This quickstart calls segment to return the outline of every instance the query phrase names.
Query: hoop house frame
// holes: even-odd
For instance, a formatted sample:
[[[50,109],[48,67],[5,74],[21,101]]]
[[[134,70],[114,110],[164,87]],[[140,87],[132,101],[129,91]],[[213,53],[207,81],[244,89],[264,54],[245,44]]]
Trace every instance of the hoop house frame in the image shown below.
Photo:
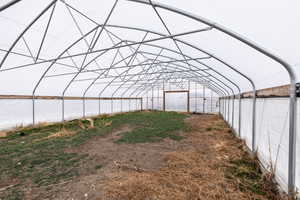
[[[190,42],[179,39],[179,37],[209,32],[215,30],[249,47],[277,63],[288,72],[290,84],[289,99],[289,141],[288,164],[288,192],[291,196],[295,193],[296,161],[296,144],[297,98],[296,75],[290,64],[283,59],[241,35],[223,26],[204,18],[174,7],[150,0],[115,0],[112,7],[102,24],[97,22],[90,17],[63,0],[53,0],[30,22],[6,50],[4,56],[0,62],[0,73],[42,64],[47,66],[32,90],[32,94],[28,96],[12,96],[0,95],[1,99],[23,98],[32,100],[32,124],[36,123],[36,109],[35,100],[40,99],[61,99],[62,121],[65,121],[65,99],[82,100],[82,116],[86,118],[86,100],[97,100],[99,104],[99,115],[102,100],[111,100],[111,108],[113,112],[113,100],[121,100],[121,109],[123,100],[132,100],[139,101],[143,111],[143,98],[147,93],[147,106],[148,104],[148,93],[152,91],[152,110],[154,88],[163,89],[163,110],[165,110],[165,93],[172,92],[165,89],[165,83],[174,79],[174,84],[180,88],[184,83],[187,80],[190,88],[190,82],[204,86],[219,95],[219,112],[234,130],[234,120],[238,119],[237,135],[241,137],[241,120],[242,116],[241,97],[241,85],[224,74],[213,65],[205,63],[204,60],[213,60],[248,82],[252,89],[252,117],[251,122],[252,142],[251,146],[254,153],[257,149],[256,140],[256,85],[252,78],[241,71],[239,67],[230,64],[222,58]],[[41,52],[50,27],[53,22],[53,16],[57,2],[65,4],[79,32],[80,36],[54,58],[42,59]],[[152,8],[167,34],[155,31],[150,28],[145,28],[114,24],[109,23],[110,19],[120,1],[134,3]],[[200,23],[207,27],[201,28],[196,27],[194,30],[173,34],[161,14],[159,8]],[[32,53],[24,35],[48,12],[50,13],[36,56]],[[48,79],[66,76],[72,77],[64,87],[60,96],[54,96],[42,97],[36,94],[42,82]],[[33,63],[6,68],[3,67],[10,55],[16,55],[32,58]],[[94,24],[93,28],[85,34],[71,12],[76,13]],[[134,40],[123,38],[110,29],[115,29],[119,31],[132,31],[143,34],[143,38]],[[77,83],[88,83],[82,90],[82,96],[72,97],[66,95],[70,87]],[[67,73],[48,74],[56,65],[67,66],[76,70],[75,72]],[[99,60],[111,52],[114,56],[108,67],[100,67]],[[22,54],[14,51],[17,44],[23,41],[31,55]],[[104,33],[112,44],[105,48],[96,48]],[[13,0],[0,7],[0,12],[4,12],[23,0]],[[71,49],[82,42],[86,45],[86,49],[79,53],[70,53]],[[182,50],[183,45],[205,56],[193,57]],[[176,49],[163,45],[154,44],[152,43],[166,40],[172,42]],[[97,90],[98,95],[94,97],[86,96],[91,89],[100,88],[99,85],[104,85],[102,89]],[[238,101],[238,116],[235,116],[235,104],[236,96]],[[72,59],[73,64],[69,65],[61,62],[65,59]],[[118,69],[123,71],[114,76],[109,73]],[[121,53],[124,48],[131,52],[128,56]],[[73,60],[83,56],[83,60],[78,64]],[[105,98],[104,93],[108,90],[112,91],[110,96]],[[89,78],[78,79],[81,75],[89,74]],[[97,69],[87,69],[93,65],[97,66]],[[175,56],[164,55],[165,51]],[[157,37],[149,39],[149,35]],[[94,58],[88,60],[89,55]],[[230,114],[230,105],[233,109]],[[119,61],[117,57],[123,58]],[[181,89],[186,92],[190,90]],[[120,66],[121,62],[125,65]]]

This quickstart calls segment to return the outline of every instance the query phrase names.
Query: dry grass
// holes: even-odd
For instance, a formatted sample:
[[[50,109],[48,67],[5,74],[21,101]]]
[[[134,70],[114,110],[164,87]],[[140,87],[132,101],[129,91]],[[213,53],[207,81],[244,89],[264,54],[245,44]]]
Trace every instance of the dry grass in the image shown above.
[[[205,165],[199,165],[199,163],[204,161],[199,157],[198,152],[191,151],[189,152],[176,152],[166,155],[167,166],[159,171],[157,172],[149,172],[141,173],[133,172],[129,173],[124,172],[120,172],[119,177],[124,177],[123,180],[112,181],[103,188],[106,192],[104,199],[119,200],[133,200],[148,199],[171,200],[169,199],[178,200],[196,200],[200,197],[203,199],[237,199],[240,195],[229,188],[226,190],[227,185],[226,185],[223,177],[212,168]]]
[[[72,136],[76,134],[76,132],[65,129],[67,128],[62,128],[59,132],[52,134],[46,137],[45,139],[56,138],[63,137],[67,137]]]
[[[78,121],[78,124],[81,129],[86,130],[86,128],[84,124],[83,125],[82,121]]]
[[[0,138],[3,138],[7,136],[7,132],[3,131],[0,131]]]
[[[74,131],[68,130],[65,128],[61,128],[61,130],[55,133],[51,134],[46,137],[40,138],[33,141],[35,142],[39,142],[44,140],[57,138],[68,137],[74,136],[77,133]]]
[[[93,119],[89,118],[86,120],[88,120],[90,124],[89,125],[89,129],[95,128],[95,124]]]
[[[0,138],[4,138],[8,136],[13,133],[21,131],[23,132],[25,130],[37,128],[40,128],[48,126],[52,124],[55,124],[53,123],[46,122],[42,122],[35,125],[31,125],[25,126],[23,124],[17,125],[13,128],[5,130],[0,131]]]
[[[104,125],[106,127],[108,127],[112,125],[112,121],[107,121],[109,122],[105,122]]]
[[[190,200],[209,199],[213,200],[222,199],[226,200],[271,199],[275,200],[284,199],[277,194],[279,194],[271,176],[267,174],[263,176],[255,163],[243,148],[242,142],[235,138],[225,123],[216,116],[195,116],[186,121],[191,125],[192,131],[187,139],[181,141],[190,145],[189,148],[165,154],[165,166],[157,171],[144,171],[138,172],[134,170],[130,171],[120,169],[114,177],[120,177],[105,182],[104,187],[104,195],[97,200],[184,200]],[[242,159],[251,165],[236,164],[236,162]],[[239,173],[248,175],[253,177],[245,177]],[[211,127],[210,131],[206,130]]]

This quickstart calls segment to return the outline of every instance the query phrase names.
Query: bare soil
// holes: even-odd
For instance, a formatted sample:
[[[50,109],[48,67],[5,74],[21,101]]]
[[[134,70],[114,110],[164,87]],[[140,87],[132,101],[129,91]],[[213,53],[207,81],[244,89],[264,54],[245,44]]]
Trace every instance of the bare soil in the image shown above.
[[[135,127],[125,126],[104,137],[96,137],[79,147],[67,151],[91,155],[94,159],[82,165],[82,174],[76,178],[51,187],[51,190],[43,190],[43,194],[41,194],[41,188],[28,191],[26,199],[38,199],[41,195],[44,199],[67,200],[179,200],[222,199],[228,200],[265,199],[280,199],[280,197],[275,195],[271,196],[261,195],[249,190],[241,189],[240,181],[233,179],[227,177],[227,169],[231,165],[231,161],[240,157],[245,154],[245,150],[241,141],[237,140],[223,121],[218,116],[212,115],[192,115],[185,121],[192,129],[185,133],[180,133],[186,138],[180,141],[176,141],[168,139],[155,143],[131,144],[118,144],[114,142],[122,133],[130,131]],[[94,166],[99,162],[99,168],[94,170]]]

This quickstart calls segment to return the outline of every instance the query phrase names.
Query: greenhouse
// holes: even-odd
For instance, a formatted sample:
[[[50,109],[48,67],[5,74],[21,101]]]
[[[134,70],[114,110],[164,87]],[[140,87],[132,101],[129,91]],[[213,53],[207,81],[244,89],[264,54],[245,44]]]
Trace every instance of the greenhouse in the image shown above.
[[[4,0],[0,5],[0,147],[0,180],[0,199],[205,199],[276,199],[297,198],[300,187],[300,140],[298,132],[300,121],[298,103],[300,94],[299,69],[294,64],[234,30],[189,11],[173,6],[171,2],[144,0],[107,0],[99,2],[94,0],[81,1],[77,0]],[[215,174],[210,183],[206,177],[209,173]],[[286,43],[292,43],[290,38],[281,38]],[[235,163],[249,163],[243,168]],[[255,171],[233,171],[241,168]],[[227,196],[226,187],[229,192],[237,196]],[[197,166],[207,160],[207,166]],[[218,166],[216,171],[210,171],[213,166]],[[180,171],[181,164],[187,167]],[[295,28],[290,25],[290,32]],[[242,173],[250,174],[237,176]]]

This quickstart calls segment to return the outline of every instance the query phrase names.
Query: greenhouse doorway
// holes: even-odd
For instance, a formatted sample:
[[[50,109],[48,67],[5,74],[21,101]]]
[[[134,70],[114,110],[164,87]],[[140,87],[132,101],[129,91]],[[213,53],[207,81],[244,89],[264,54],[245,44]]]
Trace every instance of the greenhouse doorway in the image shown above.
[[[188,90],[177,90],[175,91],[164,91],[163,94],[163,111],[169,111],[186,112],[190,112],[190,91]],[[179,108],[180,109],[175,109],[175,108]],[[186,95],[186,97],[183,96]]]

